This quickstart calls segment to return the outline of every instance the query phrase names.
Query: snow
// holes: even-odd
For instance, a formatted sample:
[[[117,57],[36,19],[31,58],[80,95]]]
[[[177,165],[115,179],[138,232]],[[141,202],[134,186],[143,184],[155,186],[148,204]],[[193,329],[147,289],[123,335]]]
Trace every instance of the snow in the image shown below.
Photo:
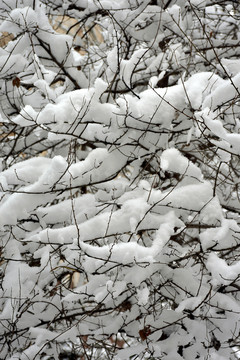
[[[238,134],[232,134],[226,131],[221,120],[216,119],[213,114],[209,108],[205,108],[205,109],[201,111],[196,113],[196,118],[203,122],[212,133],[221,139],[222,139],[219,143],[220,147],[221,145],[221,141],[224,140],[229,144],[229,146],[227,150],[230,149],[236,154],[240,154],[240,135]],[[226,148],[226,146],[223,142],[222,148]]]
[[[179,208],[181,213],[184,213],[184,210],[188,210],[192,212],[192,214],[201,212],[201,219],[205,221],[209,224],[216,221],[216,219],[222,219],[222,214],[221,207],[217,199],[213,199],[213,191],[212,187],[210,183],[206,181],[195,184],[184,185],[180,187],[177,187],[168,192],[168,191],[163,192],[162,194],[154,199],[154,194],[152,195],[152,199],[156,204],[156,208],[160,211],[163,206],[169,206],[175,208],[176,213]]]
[[[118,47],[116,46],[108,53],[107,58],[108,65],[111,71],[114,73],[118,70],[118,65],[119,67],[118,60]]]
[[[165,171],[172,171],[180,174],[183,175],[191,177],[200,181],[203,180],[203,176],[200,169],[195,165],[192,163],[185,157],[176,149],[174,148],[164,150],[161,156],[161,168]]]
[[[34,29],[37,25],[38,21],[37,20],[37,15],[35,11],[30,7],[25,7],[21,9],[17,8],[11,11],[10,16],[11,21],[9,20],[4,21],[0,26],[0,31],[4,31],[15,34],[19,32],[27,26],[30,29]]]
[[[234,76],[238,74],[240,71],[240,59],[229,59],[226,58],[222,59],[222,64],[226,70],[229,74]],[[227,6],[231,6],[230,4]],[[229,11],[231,11],[230,9]]]
[[[29,330],[30,336],[34,338],[36,343],[36,345],[40,347],[41,345],[47,341],[52,340],[56,337],[58,336],[58,334],[43,328],[35,328],[31,327]]]
[[[146,353],[146,344],[137,344],[139,345],[132,346],[129,348],[123,349],[118,352],[118,358],[123,360],[128,359],[132,357],[134,358],[140,354],[142,353]]]
[[[57,156],[53,159],[52,159],[48,167],[44,168],[44,171],[34,183],[18,189],[18,192],[14,193],[4,202],[0,208],[0,228],[8,224],[15,224],[17,220],[28,216],[28,214],[40,205],[46,204],[54,198],[54,193],[48,192],[49,185],[54,186],[58,181],[67,168],[67,164],[61,156]],[[41,193],[47,190],[48,195],[44,199]],[[40,160],[42,162],[49,162],[49,160],[43,159],[45,160]],[[21,203],[21,207],[17,206]],[[28,174],[30,169],[27,169]],[[17,176],[17,172],[15,176]]]
[[[21,111],[13,120],[13,122],[23,127],[31,125],[35,123],[34,120],[36,119],[37,115],[36,111],[30,105],[26,105]]]
[[[135,51],[130,60],[122,60],[120,64],[120,76],[126,85],[130,88],[131,88],[132,80],[132,76],[133,72],[138,65],[145,54],[148,50],[149,49],[140,49]]]
[[[171,87],[164,89],[150,89],[145,91],[140,94],[140,99],[137,105],[138,111],[140,111],[139,117],[143,120],[148,121],[147,119],[151,119],[151,123],[161,124],[164,128],[165,127],[169,128],[175,116],[176,110],[181,111],[184,105],[184,94],[181,85]]]
[[[18,54],[13,54],[9,60],[9,54],[4,55],[2,54],[0,58],[0,64],[2,71],[8,72],[10,74],[14,73],[15,71],[17,72],[21,72],[24,67],[26,66],[27,62],[25,58],[22,55]],[[14,71],[12,71],[12,68],[14,68]],[[20,49],[19,49],[20,51],[22,50]]]
[[[211,283],[215,286],[220,285],[228,285],[232,283],[239,276],[240,270],[240,264],[239,262],[234,264],[235,265],[227,265],[226,261],[223,259],[219,258],[217,254],[213,253],[210,253],[206,264],[208,269],[211,273],[212,277]]]
[[[15,185],[19,184],[32,183],[36,181],[42,174],[47,166],[51,163],[51,159],[42,157],[36,157],[23,161],[25,162],[20,162],[15,164],[10,168],[6,170],[1,173],[2,178],[6,179],[7,182],[12,184]]]
[[[203,102],[203,108],[207,107],[214,111],[215,110],[220,106],[225,103],[235,98],[238,94],[240,87],[240,74],[235,75],[231,80],[220,81],[222,82],[217,87],[213,88],[212,92],[206,98]]]
[[[72,2],[54,1],[55,10],[79,20],[79,29],[86,32],[82,38],[54,31],[46,15],[53,13],[52,3],[36,2],[34,10],[30,0],[23,0],[20,8],[11,0],[2,5],[0,31],[13,31],[16,37],[0,50],[1,83],[1,154],[0,195],[1,267],[0,308],[1,330],[5,337],[1,344],[2,357],[25,359],[39,357],[58,358],[66,348],[84,350],[86,356],[104,358],[105,351],[96,347],[104,343],[117,359],[133,357],[191,360],[198,357],[216,359],[233,359],[232,350],[240,330],[238,292],[240,267],[238,258],[239,232],[238,170],[240,149],[239,95],[240,83],[239,63],[236,43],[239,36],[237,18],[229,5],[208,6],[206,1],[193,0],[186,9],[184,0],[179,0],[165,8],[146,0],[102,1],[88,0]],[[100,44],[89,37],[91,26],[98,24],[105,41]],[[6,331],[9,327],[16,329],[17,337],[7,338]],[[156,88],[163,77],[168,77],[168,86]],[[110,342],[124,336],[123,348]],[[198,15],[208,32],[209,39],[199,26]],[[199,49],[209,48],[209,41],[212,49],[203,55]],[[87,345],[83,348],[80,341],[86,338]],[[83,48],[78,52],[79,43]]]
[[[148,303],[149,295],[149,290],[146,286],[145,288],[137,290],[138,304],[141,305],[146,305]]]
[[[194,74],[191,78],[187,80],[185,85],[186,93],[186,101],[190,101],[191,107],[196,110],[207,107],[207,100],[204,101],[205,97],[209,98],[209,93],[214,93],[215,89],[221,86],[226,82],[219,77],[219,76],[209,72]]]

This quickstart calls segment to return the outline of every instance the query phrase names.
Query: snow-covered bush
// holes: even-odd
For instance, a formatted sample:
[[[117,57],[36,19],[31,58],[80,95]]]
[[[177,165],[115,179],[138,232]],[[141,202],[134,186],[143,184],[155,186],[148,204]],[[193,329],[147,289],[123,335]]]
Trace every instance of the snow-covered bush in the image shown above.
[[[240,263],[239,259],[240,237],[239,217],[240,133],[239,104],[240,92],[240,21],[240,5],[235,1],[185,0],[9,0],[0,4],[0,31],[11,39],[0,51],[1,148],[0,201],[0,251],[1,255],[0,292],[0,359],[142,359],[185,360],[202,359],[221,360],[237,358],[240,338]],[[75,20],[72,26],[64,32],[55,31],[54,21],[67,18]],[[101,28],[100,41],[93,42],[92,29]]]

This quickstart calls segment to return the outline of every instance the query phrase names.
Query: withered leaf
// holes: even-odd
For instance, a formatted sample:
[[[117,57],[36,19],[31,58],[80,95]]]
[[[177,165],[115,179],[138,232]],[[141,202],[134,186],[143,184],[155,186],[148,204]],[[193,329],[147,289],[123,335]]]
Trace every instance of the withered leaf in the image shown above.
[[[139,330],[139,334],[142,341],[146,340],[147,338],[151,333],[150,326],[145,326],[143,329]]]
[[[12,80],[12,85],[17,87],[18,89],[20,86],[20,78],[16,77]]]

